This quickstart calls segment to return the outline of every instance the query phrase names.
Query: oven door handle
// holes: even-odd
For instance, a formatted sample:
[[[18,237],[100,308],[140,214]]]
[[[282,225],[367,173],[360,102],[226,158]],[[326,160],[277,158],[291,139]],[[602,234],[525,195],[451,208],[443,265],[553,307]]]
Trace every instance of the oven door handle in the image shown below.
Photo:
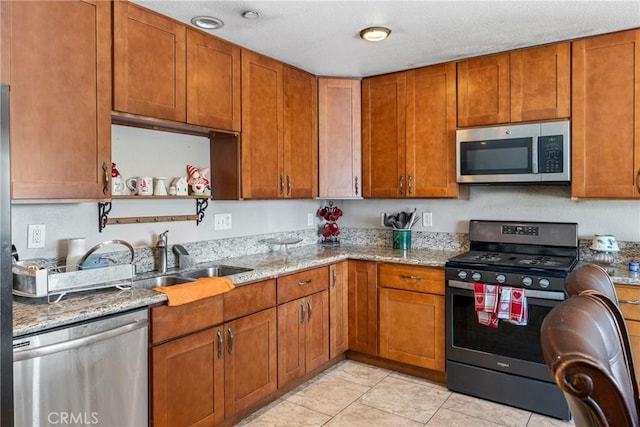
[[[525,291],[525,296],[531,298],[535,298],[547,300],[553,300],[562,301],[566,299],[565,293],[558,291],[545,291],[528,289],[524,289]],[[454,280],[448,280],[447,284],[449,287],[473,291],[474,289],[474,283],[463,282]]]

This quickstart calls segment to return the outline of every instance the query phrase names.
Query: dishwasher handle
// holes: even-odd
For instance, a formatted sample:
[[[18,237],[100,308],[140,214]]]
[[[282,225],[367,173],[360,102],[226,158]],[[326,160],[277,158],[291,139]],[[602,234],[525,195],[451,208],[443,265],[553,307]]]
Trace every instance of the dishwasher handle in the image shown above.
[[[115,328],[72,340],[60,342],[32,349],[24,350],[14,349],[13,359],[15,362],[26,360],[40,357],[89,345],[118,336],[146,327],[148,324],[148,319],[142,319]]]

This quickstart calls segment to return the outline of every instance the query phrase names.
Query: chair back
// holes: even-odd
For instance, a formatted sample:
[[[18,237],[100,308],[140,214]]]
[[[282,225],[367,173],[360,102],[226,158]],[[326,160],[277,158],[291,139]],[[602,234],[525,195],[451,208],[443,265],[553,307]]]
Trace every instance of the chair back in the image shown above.
[[[565,396],[577,427],[639,427],[639,413],[635,372],[630,370],[625,349],[623,336],[611,304],[597,295],[581,294],[571,297],[554,307],[544,320],[541,327],[541,345],[544,359],[553,377]]]
[[[600,266],[596,264],[587,264],[571,271],[565,281],[565,290],[569,296],[580,294],[586,291],[596,291],[606,296],[618,306],[618,299],[616,294],[614,285],[608,273]]]

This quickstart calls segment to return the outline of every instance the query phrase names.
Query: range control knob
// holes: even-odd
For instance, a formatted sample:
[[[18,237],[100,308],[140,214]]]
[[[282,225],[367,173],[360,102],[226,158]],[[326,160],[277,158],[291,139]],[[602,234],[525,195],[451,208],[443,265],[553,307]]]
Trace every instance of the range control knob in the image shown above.
[[[467,272],[463,270],[460,270],[457,275],[459,278],[464,280],[467,276]]]
[[[496,281],[501,284],[505,283],[506,281],[506,276],[502,274],[498,274],[496,277]]]
[[[539,282],[540,287],[544,288],[548,288],[550,284],[549,280],[544,278],[542,279],[540,279]]]
[[[479,281],[481,278],[482,277],[480,273],[478,272],[474,272],[472,275],[472,279],[475,281]]]
[[[533,281],[532,281],[531,277],[526,276],[522,278],[522,283],[526,286],[528,287],[532,285]]]

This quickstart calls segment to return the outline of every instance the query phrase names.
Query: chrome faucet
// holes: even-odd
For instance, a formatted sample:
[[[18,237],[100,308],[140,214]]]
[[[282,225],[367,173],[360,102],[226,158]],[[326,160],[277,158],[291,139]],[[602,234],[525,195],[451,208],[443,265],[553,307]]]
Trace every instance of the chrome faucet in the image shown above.
[[[166,273],[167,269],[168,243],[168,230],[165,230],[163,233],[159,234],[157,242],[155,247],[157,252],[157,270],[162,273]]]

